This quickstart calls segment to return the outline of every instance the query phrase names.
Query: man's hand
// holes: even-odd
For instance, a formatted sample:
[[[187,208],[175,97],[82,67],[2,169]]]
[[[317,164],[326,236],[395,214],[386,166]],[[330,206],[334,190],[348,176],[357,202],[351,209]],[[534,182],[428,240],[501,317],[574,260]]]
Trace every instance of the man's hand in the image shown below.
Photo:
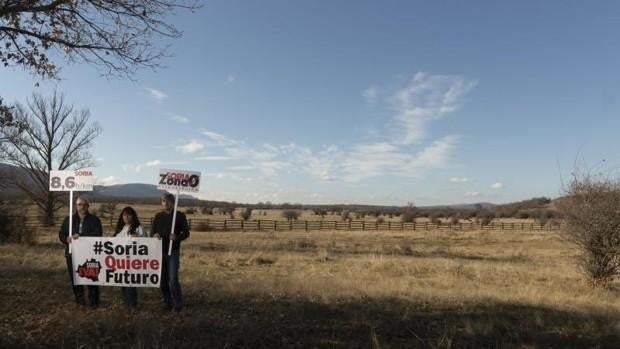
[[[171,234],[170,239],[173,241],[177,241],[179,240],[179,236],[176,234]]]
[[[160,234],[156,233],[152,235],[154,236],[153,237],[157,238],[157,239],[161,240],[161,238]]]
[[[78,234],[73,234],[72,237],[73,240],[75,240],[79,239],[80,235]]]

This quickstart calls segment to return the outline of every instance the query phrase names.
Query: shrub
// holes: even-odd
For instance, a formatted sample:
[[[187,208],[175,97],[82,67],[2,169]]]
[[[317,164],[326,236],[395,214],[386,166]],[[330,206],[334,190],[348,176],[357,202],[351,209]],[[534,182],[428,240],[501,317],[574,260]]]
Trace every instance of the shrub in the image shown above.
[[[376,219],[376,223],[380,223],[378,224],[384,223],[384,219],[381,215],[381,217],[379,217]]]
[[[189,209],[188,207],[185,211],[186,214],[194,214],[198,211],[195,208],[191,207]]]
[[[282,212],[282,217],[283,217],[287,219],[287,221],[296,220],[297,220],[300,215],[300,212],[296,210],[285,210],[283,211]]]
[[[201,213],[204,215],[213,215],[213,208],[207,206],[203,206],[201,209]]]
[[[250,208],[245,208],[241,213],[241,218],[246,221],[250,218],[252,213],[252,209]]]
[[[561,213],[564,217],[565,224],[562,230],[564,236],[575,244],[580,251],[580,261],[586,274],[594,286],[607,286],[620,272],[620,220],[620,181],[585,175],[574,175],[566,190],[566,195],[558,204]]]

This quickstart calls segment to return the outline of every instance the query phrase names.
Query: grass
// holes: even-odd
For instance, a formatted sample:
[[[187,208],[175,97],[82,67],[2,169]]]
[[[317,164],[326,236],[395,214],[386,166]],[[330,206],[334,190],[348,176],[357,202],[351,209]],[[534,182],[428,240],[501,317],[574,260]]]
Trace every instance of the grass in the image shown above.
[[[575,264],[575,249],[550,232],[370,232],[317,232],[241,233],[194,233],[182,249],[181,281],[187,306],[181,314],[161,313],[158,289],[139,290],[139,311],[128,314],[120,303],[120,289],[102,287],[102,306],[96,310],[78,308],[72,304],[61,247],[51,237],[34,246],[0,245],[0,347],[93,347],[174,348],[178,347],[389,348],[413,347],[426,348],[615,348],[620,347],[620,285],[616,280],[611,289],[600,290],[588,288]]]

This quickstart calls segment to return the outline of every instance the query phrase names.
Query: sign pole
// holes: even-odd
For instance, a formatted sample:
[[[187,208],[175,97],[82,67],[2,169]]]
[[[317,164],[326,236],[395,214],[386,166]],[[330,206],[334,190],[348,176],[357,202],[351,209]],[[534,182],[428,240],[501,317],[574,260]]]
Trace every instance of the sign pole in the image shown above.
[[[69,246],[68,250],[70,255],[72,253],[72,225],[73,205],[73,190],[70,190],[69,193],[69,232],[68,237],[71,237],[69,241]]]
[[[172,224],[170,235],[169,247],[168,252],[168,256],[171,256],[172,250],[174,231],[176,220],[177,208],[178,202],[179,190],[177,190],[175,194],[175,199],[173,215]]]

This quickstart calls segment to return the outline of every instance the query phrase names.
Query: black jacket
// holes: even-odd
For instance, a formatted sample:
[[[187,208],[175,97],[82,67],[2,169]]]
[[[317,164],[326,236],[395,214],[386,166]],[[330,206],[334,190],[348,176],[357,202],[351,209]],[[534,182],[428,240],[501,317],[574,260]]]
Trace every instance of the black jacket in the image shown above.
[[[162,239],[162,247],[164,252],[167,253],[169,244],[171,225],[172,227],[172,213],[167,213],[164,211],[158,213],[153,220],[152,229],[152,234],[159,234]],[[177,251],[180,247],[181,241],[187,239],[190,235],[188,223],[184,213],[177,211],[174,231],[177,236],[177,240],[173,242],[172,249]]]
[[[79,230],[80,219],[77,213],[72,216],[73,221],[72,226],[73,233],[78,233],[82,236],[91,236],[95,237],[103,235],[101,222],[99,218],[89,213],[84,217],[81,232]],[[69,217],[66,217],[63,222],[58,234],[60,241],[67,246],[65,246],[65,254],[68,255],[68,244],[66,240],[69,235]]]

